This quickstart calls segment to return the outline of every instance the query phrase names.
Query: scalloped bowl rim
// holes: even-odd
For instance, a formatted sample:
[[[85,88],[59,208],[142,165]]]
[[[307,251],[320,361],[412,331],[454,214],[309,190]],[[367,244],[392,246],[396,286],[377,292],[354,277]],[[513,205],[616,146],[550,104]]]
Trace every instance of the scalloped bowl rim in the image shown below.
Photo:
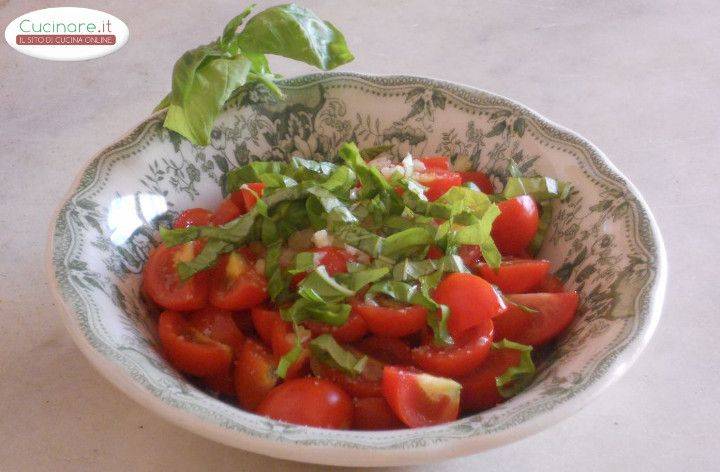
[[[286,441],[282,442],[256,437],[209,422],[184,409],[170,405],[135,382],[119,364],[107,358],[92,346],[75,321],[75,313],[62,296],[55,276],[52,259],[55,228],[62,209],[77,191],[83,175],[89,166],[109,149],[129,136],[137,129],[165,111],[159,111],[151,115],[114,142],[101,150],[85,162],[58,206],[51,221],[45,256],[46,268],[52,292],[61,309],[63,322],[79,349],[97,370],[116,387],[138,403],[176,425],[215,441],[237,448],[277,458],[319,464],[353,466],[411,465],[443,460],[479,452],[519,440],[557,423],[578,411],[624,374],[637,359],[650,340],[661,317],[667,279],[667,258],[664,243],[658,226],[647,204],[638,190],[598,147],[577,133],[552,121],[529,107],[507,97],[472,86],[433,78],[405,75],[380,75],[346,72],[327,72],[303,75],[281,81],[285,84],[306,83],[330,77],[373,80],[418,80],[442,87],[454,87],[470,93],[483,95],[520,110],[548,128],[552,128],[566,138],[572,138],[585,147],[606,166],[609,172],[624,185],[637,200],[649,223],[652,240],[656,246],[655,276],[652,286],[648,291],[648,311],[645,324],[640,327],[635,337],[615,354],[613,362],[604,374],[574,396],[544,412],[507,429],[465,438],[448,439],[438,444],[407,449],[353,449],[341,446],[310,446]],[[327,431],[317,428],[304,427],[310,435]],[[384,432],[357,432],[361,435],[380,435]],[[440,425],[431,429],[442,428],[448,425]],[[432,428],[422,428],[419,432]]]

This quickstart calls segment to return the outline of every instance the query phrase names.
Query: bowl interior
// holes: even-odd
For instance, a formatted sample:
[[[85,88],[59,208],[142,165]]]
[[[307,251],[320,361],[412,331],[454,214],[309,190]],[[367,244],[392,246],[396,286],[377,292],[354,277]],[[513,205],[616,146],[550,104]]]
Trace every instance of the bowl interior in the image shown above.
[[[582,395],[588,396],[638,353],[657,321],[657,302],[652,299],[663,281],[662,247],[648,211],[633,189],[591,144],[519,105],[490,93],[433,80],[408,77],[369,77],[350,74],[320,74],[287,81],[282,85],[288,99],[279,103],[260,89],[253,90],[221,115],[207,148],[196,148],[161,127],[162,115],[155,115],[92,160],[76,182],[52,229],[51,266],[59,296],[67,310],[66,322],[85,352],[118,384],[132,383],[137,394],[163,406],[166,417],[178,415],[186,426],[202,424],[202,431],[227,443],[277,455],[261,445],[267,439],[305,447],[341,447],[350,450],[407,451],[438,448],[452,441],[469,441],[476,449],[492,445],[502,433],[521,429]],[[226,170],[253,160],[284,160],[295,154],[318,160],[328,159],[344,141],[356,141],[361,147],[391,143],[393,156],[440,154],[450,155],[457,169],[479,169],[488,173],[498,186],[504,181],[509,157],[516,161],[525,173],[553,176],[574,184],[570,201],[555,206],[552,226],[540,255],[552,261],[554,272],[582,295],[578,319],[540,364],[538,376],[524,393],[493,409],[450,424],[424,430],[375,433],[327,431],[283,424],[252,415],[203,393],[174,372],[158,353],[154,323],[139,296],[140,275],[148,250],[157,240],[157,227],[169,224],[179,211],[193,206],[214,207],[221,198],[220,190]]]

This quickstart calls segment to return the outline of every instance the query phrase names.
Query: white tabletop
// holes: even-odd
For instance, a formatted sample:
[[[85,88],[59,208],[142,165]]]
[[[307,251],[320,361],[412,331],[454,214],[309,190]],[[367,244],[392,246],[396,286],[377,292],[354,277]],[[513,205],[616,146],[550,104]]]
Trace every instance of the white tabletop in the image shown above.
[[[663,318],[649,347],[628,374],[577,415],[535,436],[492,451],[417,470],[599,470],[717,470],[717,436],[720,432],[720,279],[718,275],[720,234],[720,81],[720,4],[712,0],[700,2],[606,0],[602,2],[387,1],[322,2],[308,0],[301,2],[343,29],[357,58],[346,70],[423,75],[465,83],[514,98],[592,140],[639,187],[660,223],[668,250],[671,272]],[[134,2],[118,0],[103,3],[76,1],[69,4],[100,8],[124,20],[130,28],[130,42],[117,53],[91,61],[65,63],[36,60],[0,45],[0,371],[0,470],[307,470],[313,466],[278,461],[217,444],[167,423],[124,396],[93,370],[64,330],[44,272],[44,249],[48,226],[56,205],[85,161],[145,118],[169,87],[172,65],[182,52],[216,37],[225,21],[240,11],[245,2],[205,1],[190,5],[175,1]],[[69,2],[0,2],[0,22],[4,28],[10,20],[26,11]],[[286,76],[308,71],[304,66],[279,62],[279,68]]]

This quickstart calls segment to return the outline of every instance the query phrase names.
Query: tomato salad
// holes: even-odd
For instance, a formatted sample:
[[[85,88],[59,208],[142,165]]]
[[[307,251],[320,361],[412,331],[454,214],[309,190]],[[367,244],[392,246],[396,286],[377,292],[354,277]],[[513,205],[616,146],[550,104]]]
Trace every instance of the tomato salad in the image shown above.
[[[387,146],[359,150],[354,143],[341,145],[337,162],[320,162],[294,157],[288,162],[254,162],[228,172],[224,180],[226,197],[215,211],[195,207],[179,214],[172,228],[161,228],[162,242],[151,252],[143,273],[142,291],[148,302],[159,309],[158,329],[161,348],[168,362],[213,393],[233,401],[243,409],[286,422],[318,427],[373,430],[431,426],[492,407],[520,392],[534,378],[533,348],[552,342],[572,322],[578,303],[578,293],[565,291],[561,281],[549,273],[550,261],[534,258],[551,221],[552,201],[567,197],[569,185],[547,177],[523,177],[515,164],[501,193],[483,172],[455,172],[447,156],[405,157],[398,165],[386,156]]]

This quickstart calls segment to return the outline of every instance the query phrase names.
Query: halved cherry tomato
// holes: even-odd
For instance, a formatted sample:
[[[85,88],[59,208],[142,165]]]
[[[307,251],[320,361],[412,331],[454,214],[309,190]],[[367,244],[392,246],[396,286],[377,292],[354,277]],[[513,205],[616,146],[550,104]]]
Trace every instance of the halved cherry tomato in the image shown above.
[[[388,364],[401,365],[412,365],[412,353],[410,347],[400,339],[394,338],[375,336],[369,336],[354,345],[359,351],[380,361]]]
[[[470,268],[476,267],[478,265],[484,263],[484,260],[481,247],[477,245],[461,245],[458,250],[458,254],[461,258],[466,266]]]
[[[413,333],[423,328],[426,323],[427,311],[424,307],[413,305],[409,305],[405,306],[393,303],[388,300],[384,300],[378,297],[379,302],[389,306],[376,305],[356,300],[351,302],[352,311],[360,315],[366,321],[369,331],[377,335],[388,337],[402,337]]]
[[[352,425],[353,409],[352,399],[340,387],[326,380],[310,378],[288,380],[272,390],[257,408],[258,414],[290,423],[316,427],[338,429],[347,429]]]
[[[273,325],[273,330],[271,338],[271,344],[273,353],[278,360],[296,346],[296,334],[289,323],[281,320]],[[305,374],[309,365],[310,353],[307,344],[310,340],[310,333],[306,332],[307,336],[301,340],[303,347],[302,351],[298,359],[288,367],[285,377],[287,379],[298,377]]]
[[[251,312],[245,311],[239,311],[237,312],[233,312],[233,318],[236,325],[242,333],[246,336],[253,336],[257,335],[250,313]]]
[[[446,276],[436,288],[433,297],[437,302],[448,306],[450,310],[450,315],[448,319],[448,330],[454,338],[460,337],[466,330],[483,323],[485,319],[489,319],[498,315],[505,307],[503,300],[490,283],[475,275],[466,273],[453,273]]]
[[[242,210],[229,198],[224,199],[215,212],[212,217],[212,223],[216,225],[222,225],[231,221],[238,217],[242,214]]]
[[[263,195],[265,184],[260,182],[253,182],[245,184],[238,190],[234,192],[230,195],[230,198],[241,211],[244,214],[254,207],[257,202],[257,199]]]
[[[425,194],[429,201],[433,201],[436,200],[451,188],[462,184],[462,179],[459,173],[437,169],[429,169],[429,171],[417,175],[416,178],[419,183],[427,188]]]
[[[190,325],[204,335],[216,341],[224,344],[232,348],[236,353],[242,347],[245,337],[241,331],[237,326],[231,312],[211,307],[207,307],[188,315],[188,321]]]
[[[341,273],[348,272],[347,263],[357,260],[356,256],[344,249],[332,246],[325,246],[323,247],[315,248],[308,251],[314,253],[313,260],[316,266],[324,265],[327,272],[331,276]],[[292,281],[295,285],[299,284],[307,275],[306,273],[295,274]]]
[[[275,323],[282,322],[279,311],[267,307],[263,305],[252,307],[251,312],[251,316],[254,327],[260,338],[263,341],[270,347],[272,343],[272,337]]]
[[[206,209],[200,208],[192,208],[182,212],[178,217],[173,224],[173,228],[185,228],[193,226],[206,226],[210,224],[212,217],[212,212]]]
[[[436,156],[424,156],[417,159],[425,165],[426,169],[434,169],[446,171],[450,171],[450,163],[449,158],[445,156],[438,155]]]
[[[368,331],[367,324],[363,318],[355,312],[351,312],[346,322],[340,326],[333,326],[313,320],[306,320],[302,324],[309,329],[315,337],[325,333],[329,333],[340,343],[349,343],[357,341],[363,338]]]
[[[202,384],[215,394],[227,397],[235,397],[234,373],[232,367],[228,371],[218,374],[201,378]]]
[[[405,426],[397,417],[392,410],[386,400],[382,397],[370,397],[366,398],[353,398],[354,408],[353,428],[359,430],[385,430],[400,429]]]
[[[449,377],[455,377],[467,374],[479,366],[489,354],[492,345],[493,333],[493,322],[489,319],[484,319],[482,323],[464,332],[459,338],[455,339],[455,345],[443,348],[435,347],[430,343],[422,345],[412,350],[412,354],[415,364],[423,370],[432,374]]]
[[[563,282],[557,277],[553,275],[548,275],[546,278],[535,291],[542,293],[552,293],[563,292],[565,291]]]
[[[427,258],[433,260],[443,257],[444,253],[439,247],[435,245],[431,245],[429,248],[427,255]]]
[[[480,171],[469,171],[467,172],[461,172],[462,183],[470,182],[475,183],[482,192],[488,194],[494,194],[494,187],[492,183],[486,174]]]
[[[208,300],[208,274],[202,271],[185,281],[181,281],[177,272],[177,264],[182,261],[191,261],[198,251],[199,246],[196,241],[187,244],[170,247],[160,244],[150,254],[144,269],[142,282],[143,290],[155,303],[169,310],[182,311],[196,310],[204,307]]]
[[[163,351],[172,365],[182,372],[201,377],[225,373],[229,370],[232,359],[232,349],[228,346],[213,340],[191,327],[182,315],[173,311],[165,311],[159,316],[158,327],[158,332]]]
[[[252,339],[247,339],[237,357],[234,378],[235,390],[238,402],[244,409],[254,410],[279,381],[276,373],[276,363],[272,354],[258,342]]]
[[[393,411],[402,422],[411,428],[435,425],[452,421],[457,419],[459,413],[460,393],[461,385],[453,380],[428,374],[415,372],[393,366],[385,366],[383,373],[383,379],[382,384],[384,397]]]
[[[492,349],[484,363],[475,371],[466,376],[458,379],[462,386],[461,399],[462,410],[466,412],[474,412],[488,409],[506,400],[500,395],[496,383],[496,377],[500,376],[506,372],[508,368],[519,365],[521,356],[520,351],[513,349]]]
[[[311,360],[311,367],[312,371],[316,376],[330,380],[338,385],[351,395],[355,397],[374,397],[382,395],[382,389],[381,384],[384,364],[372,357],[368,357],[366,365],[362,373],[352,376],[330,366],[320,361],[313,357]]]
[[[247,258],[237,251],[222,256],[213,273],[210,291],[210,303],[216,307],[228,310],[242,310],[251,308],[261,303],[267,299],[267,281],[265,277],[257,272],[249,263]]]
[[[515,260],[503,260],[497,271],[486,264],[483,263],[473,267],[474,272],[492,284],[497,286],[505,294],[525,293],[535,291],[543,282],[546,278],[550,267],[549,261],[544,260],[520,259]]]
[[[491,235],[500,252],[507,255],[524,256],[528,246],[536,234],[539,223],[539,215],[538,208],[531,196],[523,195],[498,203],[501,214],[494,220]]]
[[[545,293],[519,294],[508,296],[509,303],[507,309],[499,316],[494,318],[495,328],[495,339],[506,339],[520,343],[535,346],[543,344],[558,336],[573,320],[579,301],[577,292],[567,292],[563,293]],[[528,312],[513,304],[512,302],[518,303],[536,310],[538,312]]]

